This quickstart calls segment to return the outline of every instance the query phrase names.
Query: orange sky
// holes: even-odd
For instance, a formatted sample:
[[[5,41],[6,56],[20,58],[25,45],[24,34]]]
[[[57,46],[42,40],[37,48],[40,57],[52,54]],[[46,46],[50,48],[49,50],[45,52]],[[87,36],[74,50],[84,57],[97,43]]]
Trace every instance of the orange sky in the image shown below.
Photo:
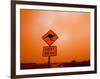
[[[55,56],[51,57],[51,62],[69,62],[73,60],[79,61],[88,60],[90,59],[90,29],[90,13],[78,12],[69,12],[51,11],[33,10],[21,9],[21,14],[20,18],[21,20],[21,24],[20,29],[21,27],[20,33],[21,37],[20,42],[21,40],[21,51],[20,49],[21,55],[21,63],[45,63],[49,60],[48,59],[47,57],[42,57],[43,46],[48,46],[42,38],[43,35],[50,30],[53,30],[58,36],[59,38],[51,45],[56,45],[57,47],[57,56]]]

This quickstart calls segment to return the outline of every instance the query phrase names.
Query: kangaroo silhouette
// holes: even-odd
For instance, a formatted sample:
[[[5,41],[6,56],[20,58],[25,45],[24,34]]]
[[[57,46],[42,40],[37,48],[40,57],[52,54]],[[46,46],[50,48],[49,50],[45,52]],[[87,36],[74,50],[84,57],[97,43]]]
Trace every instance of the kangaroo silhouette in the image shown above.
[[[46,39],[48,36],[49,39],[53,41],[52,39],[55,35],[50,34],[48,35],[47,35]]]

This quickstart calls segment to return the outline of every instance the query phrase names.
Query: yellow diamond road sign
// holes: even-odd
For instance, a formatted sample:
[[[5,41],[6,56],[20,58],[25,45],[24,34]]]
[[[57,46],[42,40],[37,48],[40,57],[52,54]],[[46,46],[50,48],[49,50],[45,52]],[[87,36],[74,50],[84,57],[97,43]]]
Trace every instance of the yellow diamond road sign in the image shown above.
[[[52,31],[53,30],[49,30],[46,34],[42,36],[42,38],[49,46],[53,44],[58,38],[57,34]]]

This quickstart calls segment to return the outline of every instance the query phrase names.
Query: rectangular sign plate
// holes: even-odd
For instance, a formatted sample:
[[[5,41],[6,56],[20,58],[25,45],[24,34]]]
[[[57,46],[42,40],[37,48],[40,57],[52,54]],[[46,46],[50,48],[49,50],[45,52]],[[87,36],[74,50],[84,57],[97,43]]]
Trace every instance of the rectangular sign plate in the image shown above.
[[[51,56],[57,56],[57,46],[44,46],[43,48],[43,52],[42,56],[44,57]]]

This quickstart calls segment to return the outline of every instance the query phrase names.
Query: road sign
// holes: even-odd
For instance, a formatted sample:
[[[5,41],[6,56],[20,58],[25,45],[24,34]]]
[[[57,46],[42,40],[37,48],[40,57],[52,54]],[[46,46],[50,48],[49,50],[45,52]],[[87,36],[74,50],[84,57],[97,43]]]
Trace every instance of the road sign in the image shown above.
[[[42,56],[44,57],[53,56],[57,56],[57,46],[45,46],[44,45],[43,50]]]
[[[42,38],[49,46],[53,44],[58,38],[57,34],[52,31],[53,30],[49,30],[46,34],[42,36]]]

